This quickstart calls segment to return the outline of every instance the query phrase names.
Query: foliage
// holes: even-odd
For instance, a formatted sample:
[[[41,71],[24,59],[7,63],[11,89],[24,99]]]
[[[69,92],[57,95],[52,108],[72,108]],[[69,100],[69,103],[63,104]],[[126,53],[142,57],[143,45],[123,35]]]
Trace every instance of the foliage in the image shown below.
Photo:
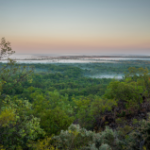
[[[59,135],[54,137],[53,139],[55,140],[55,145],[58,147],[56,148],[69,150],[74,149],[80,149],[82,147],[88,146],[88,144],[91,140],[92,143],[94,133],[91,131],[87,131],[87,130],[83,128],[83,129],[78,125],[72,125],[67,129],[69,130],[63,131],[63,129]]]
[[[130,137],[128,141],[127,141],[131,148],[132,149],[145,149],[143,148],[148,149],[150,148],[150,141],[149,143],[150,139],[150,118],[149,116],[148,121],[144,120],[140,122],[140,126],[129,135],[132,137]]]
[[[111,111],[113,107],[117,105],[116,101],[107,99],[103,99],[97,96],[91,98],[89,97],[82,97],[77,99],[73,99],[73,100],[75,104],[75,106],[74,104],[76,116],[78,123],[82,126],[80,127],[85,127],[87,129],[92,129],[94,124],[95,124],[96,119],[102,117],[104,113],[104,112],[109,111]]]
[[[42,128],[46,131],[48,135],[57,134],[63,129],[67,129],[69,125],[73,122],[74,118],[72,115],[72,108],[69,104],[69,102],[67,96],[66,97],[60,96],[58,92],[54,91],[55,92],[49,92],[45,95],[43,95],[43,96],[36,93],[35,92],[32,96],[34,97],[33,108],[33,114],[38,117],[42,119],[41,120],[40,124]]]
[[[113,149],[114,150],[120,147],[121,143],[118,138],[118,134],[117,132],[113,132],[111,129],[107,128],[106,129],[106,130],[100,133],[95,133],[91,131],[87,131],[86,129],[82,128],[81,129],[79,125],[72,125],[65,131],[61,131],[60,135],[54,137],[53,140],[55,141],[55,145],[56,145],[58,149],[74,150],[78,149],[83,150],[98,150],[100,149],[109,150]]]
[[[38,140],[37,142],[29,144],[32,146],[30,147],[32,147],[36,150],[59,150],[56,148],[52,145],[51,146],[51,142],[52,138],[50,137],[44,137],[46,138],[42,140]]]
[[[142,96],[139,94],[143,92],[143,89],[139,86],[137,86],[137,84],[133,82],[129,83],[116,81],[115,82],[111,82],[108,87],[106,91],[105,95],[107,98],[119,100],[126,101],[126,102],[129,101],[136,101],[141,102],[142,100]]]
[[[10,149],[8,148],[14,149],[18,147],[18,146],[25,147],[23,148],[27,147],[27,143],[31,140],[33,140],[37,139],[40,135],[44,135],[45,134],[43,130],[40,128],[40,124],[39,123],[40,119],[28,114],[32,107],[32,105],[26,100],[19,100],[17,99],[13,101],[8,97],[2,102],[2,104],[0,110],[0,140],[1,138],[0,144],[4,146],[4,148]]]
[[[150,149],[150,118],[148,118],[148,113],[150,109],[150,82],[149,67],[150,62],[146,61],[118,61],[118,63],[100,63],[78,64],[35,64],[35,71],[33,66],[30,67],[31,64],[17,64],[14,60],[8,58],[13,53],[9,42],[6,42],[5,38],[2,38],[0,45],[0,60],[7,58],[8,62],[6,63],[0,63],[0,149],[33,150],[33,149],[42,150],[57,150],[59,149],[74,150],[129,150]],[[107,73],[108,74],[114,73],[119,74],[123,74],[125,70],[127,72],[121,80],[113,79],[98,79],[94,78],[94,75]],[[96,130],[97,126],[100,130]]]
[[[5,38],[3,37],[1,40],[0,47],[1,51],[0,52],[0,60],[5,57],[9,57],[8,56],[13,54],[14,53],[16,52],[14,50],[13,52],[11,46],[10,42],[6,42]]]
[[[0,55],[0,60],[4,59],[4,57],[7,61],[7,63],[5,64],[1,64],[0,67],[0,86],[1,98],[6,96],[6,94],[15,94],[14,88],[21,88],[21,83],[24,81],[32,82],[32,75],[34,67],[32,66],[25,66],[17,64],[14,60],[8,57],[16,52],[14,50],[13,52],[10,43],[11,42],[6,42],[5,38],[3,38],[1,39],[0,48],[1,50]]]

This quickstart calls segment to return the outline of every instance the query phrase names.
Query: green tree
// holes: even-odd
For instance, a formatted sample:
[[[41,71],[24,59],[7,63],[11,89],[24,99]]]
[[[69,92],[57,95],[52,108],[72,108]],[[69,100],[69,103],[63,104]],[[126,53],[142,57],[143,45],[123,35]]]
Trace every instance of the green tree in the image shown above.
[[[32,104],[31,104],[26,100],[17,100],[19,99],[13,100],[12,101],[10,97],[5,98],[5,99],[0,107],[0,144],[4,146],[4,148],[9,149],[15,149],[19,147],[23,148],[27,148],[30,141],[35,140],[39,137],[44,135],[46,133],[40,127],[40,119],[35,117],[31,114],[30,113],[32,108]]]
[[[3,64],[0,64],[0,80],[2,89],[1,92],[1,98],[6,96],[6,94],[10,94],[14,93],[16,89],[23,81],[28,80],[30,82],[32,82],[32,74],[34,70],[34,68],[33,66],[29,66],[29,67],[18,64],[12,59],[11,59],[8,57],[16,52],[14,51],[13,51],[11,47],[10,42],[6,42],[5,38],[3,38],[1,39],[0,48],[0,60],[5,59],[7,60],[7,63]]]
[[[67,129],[70,124],[74,121],[74,117],[72,116],[73,112],[73,110],[70,104],[69,103],[67,95],[66,97],[61,96],[57,91],[53,91],[55,92],[48,92],[44,95],[36,93],[36,92],[32,94],[34,100],[33,103],[33,114],[41,119],[40,125],[47,133],[47,135],[57,134],[63,129]]]
[[[15,53],[16,52],[12,50],[10,42],[6,42],[5,38],[4,37],[1,39],[0,48],[0,60],[3,58],[7,57]]]

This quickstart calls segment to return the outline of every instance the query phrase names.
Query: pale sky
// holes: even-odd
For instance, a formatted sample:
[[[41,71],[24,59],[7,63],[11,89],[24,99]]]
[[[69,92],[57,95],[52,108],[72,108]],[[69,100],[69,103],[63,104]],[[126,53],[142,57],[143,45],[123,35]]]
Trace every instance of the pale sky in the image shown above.
[[[150,55],[150,0],[0,0],[0,38],[5,37],[7,41],[11,42],[13,50],[17,53],[28,54],[73,54],[71,55],[77,54],[92,55],[96,54],[101,55],[105,54],[110,55],[120,54],[131,55],[129,54],[135,55],[139,54],[146,55]]]

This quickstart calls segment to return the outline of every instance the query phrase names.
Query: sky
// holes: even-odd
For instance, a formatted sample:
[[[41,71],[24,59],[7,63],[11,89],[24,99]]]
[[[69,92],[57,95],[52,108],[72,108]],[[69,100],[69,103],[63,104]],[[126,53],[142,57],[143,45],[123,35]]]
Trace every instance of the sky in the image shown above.
[[[24,54],[67,55],[150,55],[150,0],[0,0],[0,38],[5,37],[6,40],[11,42],[11,45],[14,51],[19,54]]]

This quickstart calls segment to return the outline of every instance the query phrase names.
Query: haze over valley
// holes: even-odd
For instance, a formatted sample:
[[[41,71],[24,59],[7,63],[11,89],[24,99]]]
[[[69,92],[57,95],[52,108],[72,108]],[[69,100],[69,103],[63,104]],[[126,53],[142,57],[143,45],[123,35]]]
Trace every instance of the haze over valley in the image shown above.
[[[150,0],[0,0],[0,150],[150,150]]]

